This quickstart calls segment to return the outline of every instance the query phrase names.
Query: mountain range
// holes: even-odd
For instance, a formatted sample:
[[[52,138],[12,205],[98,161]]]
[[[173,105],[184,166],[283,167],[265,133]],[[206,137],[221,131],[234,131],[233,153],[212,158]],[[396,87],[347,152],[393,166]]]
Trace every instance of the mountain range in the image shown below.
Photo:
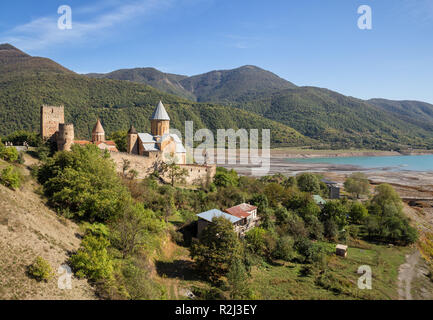
[[[418,148],[433,148],[433,105],[416,101],[394,101],[381,99],[363,100],[349,97],[327,89],[312,87],[300,87],[268,71],[250,65],[231,70],[214,71],[190,77],[162,72],[153,68],[122,69],[106,74],[77,74],[49,59],[31,56],[8,44],[0,45],[0,135],[5,135],[14,130],[22,129],[36,131],[39,126],[39,109],[41,104],[65,105],[66,120],[75,124],[77,137],[87,138],[95,121],[99,116],[108,134],[117,130],[126,130],[132,123],[138,130],[148,131],[150,126],[148,118],[157,101],[162,98],[172,118],[172,126],[182,131],[184,120],[194,120],[195,129],[206,127],[214,131],[219,128],[271,129],[272,146],[311,146],[317,148],[342,148],[359,147],[379,149]]]

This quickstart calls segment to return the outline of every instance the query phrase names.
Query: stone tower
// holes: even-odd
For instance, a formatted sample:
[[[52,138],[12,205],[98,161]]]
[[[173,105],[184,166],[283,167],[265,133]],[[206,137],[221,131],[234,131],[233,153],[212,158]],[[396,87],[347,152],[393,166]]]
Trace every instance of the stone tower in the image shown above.
[[[167,133],[168,134],[169,133],[170,125],[170,119],[166,111],[164,106],[161,101],[160,101],[157,106],[152,115],[150,119],[151,121],[151,134],[154,136],[162,136]]]
[[[136,130],[133,125],[132,125],[128,132],[127,147],[127,152],[131,154],[139,154],[138,146],[137,142],[138,138],[138,134]]]
[[[66,124],[62,123],[60,124],[59,125],[59,129],[57,139],[57,145],[58,151],[71,151],[71,146],[73,145],[74,141],[74,125],[72,124]]]
[[[98,119],[96,124],[93,129],[92,134],[92,143],[100,142],[104,142],[105,140],[105,132],[100,121],[100,119]]]
[[[43,139],[56,141],[56,134],[59,130],[59,124],[64,123],[64,106],[51,106],[43,105],[41,108],[41,119],[40,123],[41,125],[40,132]]]

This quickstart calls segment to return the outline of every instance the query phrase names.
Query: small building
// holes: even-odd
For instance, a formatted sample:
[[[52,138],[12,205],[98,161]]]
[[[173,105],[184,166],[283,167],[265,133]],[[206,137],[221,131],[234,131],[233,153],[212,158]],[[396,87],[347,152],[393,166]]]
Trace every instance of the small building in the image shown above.
[[[236,206],[226,209],[225,212],[233,216],[237,217],[241,219],[237,229],[238,234],[242,236],[247,232],[253,228],[257,226],[259,219],[257,215],[257,207],[246,203],[243,203]]]
[[[199,237],[204,229],[212,222],[214,218],[218,218],[221,217],[226,219],[230,221],[233,225],[236,231],[242,219],[226,213],[221,211],[217,209],[211,209],[211,210],[197,214],[198,218],[199,218],[197,224],[197,237]]]
[[[321,181],[327,185],[329,192],[329,198],[332,199],[340,199],[340,187],[339,187],[337,182],[336,182],[323,179]]]
[[[337,244],[336,247],[336,255],[339,256],[346,258],[347,257],[347,253],[348,247],[347,245]]]

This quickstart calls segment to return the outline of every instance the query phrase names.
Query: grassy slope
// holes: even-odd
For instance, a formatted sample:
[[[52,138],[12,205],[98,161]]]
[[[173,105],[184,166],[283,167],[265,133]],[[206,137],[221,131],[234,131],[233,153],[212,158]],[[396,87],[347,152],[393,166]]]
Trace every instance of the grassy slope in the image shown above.
[[[25,175],[25,182],[21,190],[13,191],[0,184],[0,250],[1,254],[0,265],[0,299],[21,299],[66,300],[95,299],[94,291],[86,280],[72,279],[73,290],[60,290],[57,285],[57,275],[47,283],[37,281],[28,277],[26,273],[27,267],[34,262],[36,257],[40,256],[49,262],[55,274],[58,267],[68,259],[68,252],[74,251],[79,247],[80,241],[76,235],[80,232],[78,226],[69,220],[59,218],[56,213],[49,209],[42,200],[35,192],[38,187],[37,183],[30,177],[27,169],[21,166],[21,170]],[[0,169],[6,166],[6,162],[0,161]]]
[[[396,247],[390,248],[385,246],[373,245],[368,245],[368,249],[362,249],[349,246],[348,257],[344,259],[334,255],[335,244],[326,243],[329,253],[327,265],[327,270],[334,278],[348,284],[347,293],[339,294],[318,285],[315,281],[317,276],[314,275],[305,277],[300,275],[301,264],[291,263],[280,265],[266,265],[260,268],[255,268],[253,272],[253,287],[260,295],[261,299],[279,299],[283,300],[290,299],[370,299],[379,300],[398,299],[398,284],[397,280],[399,267],[404,261],[405,254],[409,249]],[[360,290],[357,286],[357,282],[360,275],[357,274],[358,267],[362,265],[369,265],[372,269],[373,278],[372,283],[372,290]]]

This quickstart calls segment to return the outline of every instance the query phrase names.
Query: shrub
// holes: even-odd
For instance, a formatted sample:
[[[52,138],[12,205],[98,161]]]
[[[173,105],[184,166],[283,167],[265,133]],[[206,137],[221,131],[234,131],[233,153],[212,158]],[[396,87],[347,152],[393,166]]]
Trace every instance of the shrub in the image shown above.
[[[14,168],[15,167],[9,166],[8,166],[1,171],[0,178],[0,183],[14,190],[19,188],[21,185],[22,181],[22,177],[19,171]]]
[[[46,282],[51,279],[53,275],[53,271],[49,263],[45,260],[42,257],[38,256],[33,264],[28,267],[28,272],[29,276],[30,276],[38,281],[44,281]]]
[[[313,263],[318,262],[323,258],[323,254],[322,249],[319,245],[314,244],[313,242],[306,238],[301,238],[297,240],[296,241],[294,247],[301,256],[301,260],[303,263],[307,263],[309,264]]]
[[[285,236],[278,239],[276,245],[275,249],[272,254],[273,258],[278,259],[280,259],[286,261],[291,261],[294,257],[294,250],[293,248],[294,242],[292,238],[288,236]]]
[[[88,229],[79,249],[76,254],[71,257],[69,261],[77,276],[81,278],[86,277],[90,280],[96,281],[101,280],[110,280],[113,276],[113,263],[107,249],[109,247],[110,243],[105,234],[107,231],[105,226],[101,225],[94,225]]]
[[[13,147],[6,147],[3,145],[4,146],[0,146],[0,158],[6,161],[11,162],[15,162],[18,160],[19,154],[17,150]]]

